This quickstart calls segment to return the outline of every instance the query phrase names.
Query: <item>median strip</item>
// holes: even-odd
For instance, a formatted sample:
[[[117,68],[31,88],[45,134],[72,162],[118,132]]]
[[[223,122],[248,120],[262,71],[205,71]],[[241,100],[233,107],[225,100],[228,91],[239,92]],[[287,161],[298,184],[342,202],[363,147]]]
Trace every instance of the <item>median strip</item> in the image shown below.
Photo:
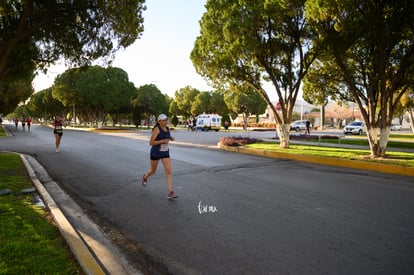
[[[274,158],[290,159],[298,161],[301,161],[326,165],[337,166],[349,168],[383,172],[384,173],[405,175],[406,176],[414,176],[414,167],[408,167],[388,164],[374,163],[355,160],[350,160],[335,158],[310,156],[295,154],[280,152],[275,152],[264,150],[254,149],[242,147],[228,146],[218,143],[218,147],[223,150],[240,153],[249,154]]]

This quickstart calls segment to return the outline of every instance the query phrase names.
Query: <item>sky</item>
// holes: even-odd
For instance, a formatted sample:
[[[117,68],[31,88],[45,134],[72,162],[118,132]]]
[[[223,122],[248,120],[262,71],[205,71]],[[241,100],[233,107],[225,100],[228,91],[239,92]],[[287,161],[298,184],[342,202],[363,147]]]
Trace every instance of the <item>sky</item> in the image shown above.
[[[212,89],[202,77],[197,74],[190,58],[190,54],[193,48],[195,39],[200,33],[200,29],[199,22],[204,12],[206,0],[146,0],[147,10],[143,13],[144,19],[144,31],[140,39],[136,40],[132,45],[125,49],[118,51],[112,65],[114,67],[119,67],[128,73],[129,79],[137,87],[147,84],[155,84],[161,92],[173,98],[175,91],[188,86],[190,86],[201,91],[211,91]],[[63,73],[66,69],[63,65],[58,64],[51,67],[46,75],[41,74],[36,77],[33,83],[36,92],[37,91],[48,88],[52,85],[54,80],[57,75]]]

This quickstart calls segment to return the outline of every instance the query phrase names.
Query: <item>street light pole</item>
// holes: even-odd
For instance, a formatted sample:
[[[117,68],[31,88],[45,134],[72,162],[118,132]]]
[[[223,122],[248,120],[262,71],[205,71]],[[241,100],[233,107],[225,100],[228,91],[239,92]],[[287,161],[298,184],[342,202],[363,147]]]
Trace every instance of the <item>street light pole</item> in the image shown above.
[[[76,126],[76,116],[75,105],[76,105],[74,102],[73,108],[73,112],[74,122],[74,126]]]
[[[301,120],[303,120],[303,100],[301,100]]]

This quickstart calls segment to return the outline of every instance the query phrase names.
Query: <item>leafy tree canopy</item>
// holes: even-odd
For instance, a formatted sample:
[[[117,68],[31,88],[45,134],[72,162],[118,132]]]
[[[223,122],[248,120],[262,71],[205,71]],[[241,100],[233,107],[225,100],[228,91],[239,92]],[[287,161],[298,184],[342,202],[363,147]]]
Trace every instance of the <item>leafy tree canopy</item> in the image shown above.
[[[191,114],[196,115],[204,113],[227,114],[228,110],[224,98],[223,93],[216,91],[211,92],[202,92],[198,93],[191,105]]]
[[[306,6],[308,21],[312,22],[327,51],[331,58],[322,61],[324,67],[338,68],[339,74],[347,88],[341,91],[351,94],[358,105],[366,125],[370,144],[372,157],[384,157],[385,153],[393,114],[402,97],[414,83],[414,2],[410,0],[370,0],[366,1],[354,0],[335,1],[315,0],[308,0]]]
[[[94,120],[102,122],[108,113],[130,106],[131,100],[135,93],[135,86],[128,79],[127,73],[121,69],[112,67],[105,68],[97,66],[70,69],[56,77],[53,87],[53,96],[62,102],[65,107],[70,107],[75,105],[79,116],[81,113],[90,115],[89,120]]]
[[[175,92],[174,101],[177,110],[178,111],[176,112],[181,114],[186,118],[193,116],[197,116],[198,112],[192,113],[192,105],[194,102],[196,97],[200,92],[200,91],[196,89],[189,86],[187,86]]]
[[[238,114],[242,113],[245,120],[245,125],[247,125],[247,119],[249,115],[254,115],[258,116],[264,113],[267,105],[263,98],[249,85],[245,84],[240,86],[233,86],[229,92],[225,94],[225,99],[229,109],[233,113]]]
[[[13,111],[20,102],[24,99],[28,98],[34,91],[31,84],[31,78],[25,78],[17,79],[0,85],[0,114],[7,114]]]
[[[35,71],[42,69],[62,58],[70,65],[84,65],[100,58],[105,62],[110,61],[117,50],[130,45],[137,39],[143,31],[143,18],[142,13],[145,9],[144,0],[132,0],[128,1],[116,0],[104,0],[100,1],[90,0],[77,1],[69,0],[54,1],[46,0],[26,0],[22,1],[1,1],[0,6],[0,97],[15,93],[10,97],[16,97],[20,100],[26,99],[30,94],[17,95],[9,86],[15,86],[17,81],[31,82],[34,76]]]
[[[346,102],[353,101],[353,96],[349,92],[349,90],[344,83],[338,68],[328,60],[324,60],[323,63],[318,60],[309,68],[308,72],[303,80],[303,84],[302,88],[303,92],[303,99],[311,104],[320,106],[327,104],[329,100],[337,102]]]
[[[61,102],[53,97],[52,92],[52,88],[48,88],[35,93],[31,96],[29,101],[27,105],[30,111],[31,116],[42,117],[46,120],[55,116],[56,113],[62,113],[65,108]]]
[[[301,81],[315,57],[317,52],[314,47],[315,43],[311,43],[314,36],[305,19],[304,0],[260,0],[256,1],[220,0],[207,0],[206,10],[200,22],[201,28],[200,36],[196,39],[194,47],[191,53],[191,58],[198,73],[211,80],[214,84],[222,86],[250,84],[258,92],[272,109],[279,125],[278,132],[281,139],[281,147],[289,147],[289,124],[292,118],[293,107],[297,98]],[[274,87],[282,108],[282,113],[278,114],[262,84],[266,81],[270,82]]]
[[[144,114],[148,122],[150,121],[150,117],[155,116],[155,117],[162,113],[168,114],[168,112],[170,101],[169,96],[162,94],[160,90],[153,84],[147,84],[142,86],[137,89],[136,94],[132,101],[133,107],[138,109],[140,114]]]

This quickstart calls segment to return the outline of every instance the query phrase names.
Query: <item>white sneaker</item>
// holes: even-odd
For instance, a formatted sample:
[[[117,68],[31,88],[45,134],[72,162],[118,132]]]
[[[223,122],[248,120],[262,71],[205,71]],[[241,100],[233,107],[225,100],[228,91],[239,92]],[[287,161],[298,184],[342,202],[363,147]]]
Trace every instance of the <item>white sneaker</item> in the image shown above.
[[[171,200],[177,198],[178,196],[173,192],[175,191],[171,191],[167,196],[167,199]]]

